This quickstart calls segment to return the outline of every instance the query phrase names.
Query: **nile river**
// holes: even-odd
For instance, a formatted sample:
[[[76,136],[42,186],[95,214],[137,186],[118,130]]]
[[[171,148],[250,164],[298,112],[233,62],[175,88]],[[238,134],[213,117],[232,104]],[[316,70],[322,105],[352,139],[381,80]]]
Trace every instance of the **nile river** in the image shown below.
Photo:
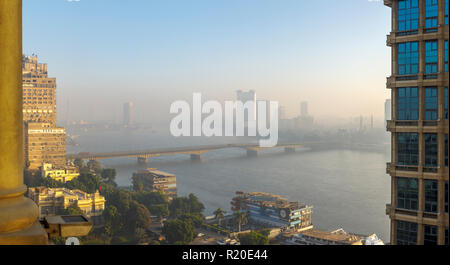
[[[292,201],[298,201],[314,206],[313,221],[316,228],[327,230],[341,228],[352,233],[367,234],[376,233],[384,242],[389,242],[389,219],[385,214],[385,206],[390,200],[390,179],[386,172],[386,163],[389,159],[389,152],[372,152],[349,150],[340,150],[318,151],[300,150],[293,154],[286,154],[281,150],[270,150],[262,152],[255,158],[248,158],[245,151],[240,149],[225,149],[203,154],[201,162],[191,162],[188,155],[180,155],[151,158],[148,167],[156,168],[177,175],[178,194],[182,196],[193,192],[205,204],[207,216],[220,206],[225,210],[230,211],[230,201],[238,189],[246,192],[255,191],[262,191],[282,195]],[[76,140],[79,146],[68,146],[68,153],[136,150],[142,149],[229,143],[230,139],[181,138],[177,139],[143,130],[139,131],[93,132],[82,132]],[[104,166],[116,168],[118,173],[116,181],[120,186],[130,186],[132,173],[145,166],[138,165],[135,158],[101,160]]]

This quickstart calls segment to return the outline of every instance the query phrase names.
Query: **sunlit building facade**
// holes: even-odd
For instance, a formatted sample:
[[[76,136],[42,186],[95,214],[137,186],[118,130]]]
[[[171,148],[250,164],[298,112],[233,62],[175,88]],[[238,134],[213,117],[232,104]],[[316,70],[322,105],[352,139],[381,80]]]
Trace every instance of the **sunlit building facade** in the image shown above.
[[[56,127],[49,123],[35,123],[31,122],[29,123],[25,123],[25,155],[26,165],[28,169],[36,170],[42,167],[44,163],[50,163],[57,167],[64,167],[66,163],[65,153],[66,155],[66,133],[65,128]]]
[[[62,214],[64,209],[66,209],[70,206],[76,206],[82,210],[84,214],[92,220],[95,225],[101,225],[101,217],[105,207],[105,197],[100,195],[98,191],[92,194],[89,194],[80,190],[72,190],[64,188],[57,188],[37,187],[35,188],[29,188],[28,193],[28,197],[32,199],[36,203],[39,208],[39,216],[40,218]]]
[[[31,56],[23,55],[22,59],[23,89],[23,110],[24,132],[24,141],[25,167],[31,170],[37,170],[45,163],[49,163],[62,168],[66,162],[65,158],[66,146],[65,142],[66,138],[66,133],[64,128],[56,127],[56,78],[48,78],[47,64],[39,63],[37,56]]]
[[[404,245],[448,245],[448,229],[449,225],[448,204],[448,184],[449,180],[448,159],[448,133],[449,129],[448,116],[448,40],[449,36],[448,19],[448,0],[385,0],[384,4],[392,8],[392,31],[387,37],[387,45],[392,48],[392,74],[387,80],[387,88],[392,90],[392,117],[387,123],[387,130],[392,133],[392,160],[387,166],[387,172],[391,177],[391,203],[387,205],[386,212],[391,220],[391,244]]]
[[[41,176],[44,177],[49,177],[57,181],[64,183],[68,182],[76,178],[80,175],[79,170],[77,167],[71,166],[58,167],[51,165],[53,164],[44,163],[41,168]]]
[[[38,63],[38,60],[36,56],[28,56],[24,55],[22,60],[23,68],[23,119],[27,122],[44,122],[54,125],[56,121],[56,78],[48,78],[47,64]]]

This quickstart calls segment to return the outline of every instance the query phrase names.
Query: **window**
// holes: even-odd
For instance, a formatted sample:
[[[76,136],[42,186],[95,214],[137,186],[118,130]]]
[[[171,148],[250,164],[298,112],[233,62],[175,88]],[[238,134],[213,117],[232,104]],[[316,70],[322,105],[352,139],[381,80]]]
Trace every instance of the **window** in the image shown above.
[[[437,167],[438,165],[438,143],[437,134],[433,134],[428,133],[424,134],[425,142],[425,166],[428,167]]]
[[[448,41],[447,39],[444,43],[445,52],[444,55],[444,68],[445,72],[448,72]]]
[[[449,0],[445,0],[445,24],[448,25],[448,18],[449,6],[448,4]]]
[[[418,0],[400,0],[398,4],[398,31],[406,31],[417,30],[419,26],[419,5]]]
[[[424,185],[425,183],[425,212],[435,213],[437,212],[438,202],[438,182],[434,180],[425,180]]]
[[[438,71],[438,42],[436,41],[428,41],[426,42],[425,43],[425,72],[426,74],[430,74],[437,73]]]
[[[448,167],[449,160],[448,153],[448,134],[446,134],[444,138],[444,154],[445,166]]]
[[[425,29],[436,28],[438,27],[438,0],[426,0],[425,3]]]
[[[418,133],[397,133],[397,164],[402,165],[418,165]]]
[[[449,101],[448,96],[448,87],[445,87],[444,90],[444,119],[447,119],[447,121],[449,117],[448,116],[448,105]]]
[[[397,180],[397,208],[412,210],[417,210],[418,208],[418,181],[417,179],[407,178],[403,178],[399,177]]]
[[[398,88],[397,93],[397,120],[418,120],[419,105],[418,102],[418,87],[406,87],[404,88]]]
[[[449,230],[447,227],[445,230],[445,245],[449,245],[448,236],[449,238]]]
[[[419,61],[418,42],[408,42],[404,43],[399,43],[398,46],[398,74],[401,75],[413,75],[418,73],[419,67]]]
[[[436,87],[428,87],[426,88],[425,89],[425,120],[437,120],[438,118],[438,91]]]
[[[418,227],[417,223],[413,223],[404,221],[397,221],[396,226],[397,233],[396,244],[399,245],[416,245],[417,243],[417,235]]]
[[[449,195],[448,191],[449,187],[449,183],[447,180],[445,183],[445,200],[443,201],[445,201],[444,205],[445,205],[444,209],[445,207],[445,212],[449,213],[448,212],[448,207]]]
[[[437,245],[438,235],[438,226],[424,225],[424,245]]]

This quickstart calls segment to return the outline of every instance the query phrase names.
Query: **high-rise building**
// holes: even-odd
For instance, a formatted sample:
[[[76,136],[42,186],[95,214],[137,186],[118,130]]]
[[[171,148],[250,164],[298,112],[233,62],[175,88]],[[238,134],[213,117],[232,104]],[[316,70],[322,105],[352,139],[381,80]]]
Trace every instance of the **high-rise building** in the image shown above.
[[[37,56],[29,56],[23,55],[22,60],[23,82],[23,110],[24,132],[24,143],[25,165],[28,169],[37,170],[45,163],[49,163],[59,167],[64,167],[66,162],[65,157],[66,147],[65,143],[66,135],[65,129],[56,126],[56,78],[48,78],[47,65],[38,62]]]
[[[66,153],[66,146],[65,142],[66,138],[66,133],[64,128],[52,126],[50,123],[30,123],[25,123],[25,130],[26,134],[24,143],[25,149],[25,157],[26,165],[29,169],[36,170],[40,168],[43,164],[48,163],[55,165],[57,167],[64,167],[66,163],[65,155]]]
[[[306,102],[301,102],[300,107],[300,116],[308,116],[308,102],[304,101]]]
[[[128,102],[123,105],[123,125],[126,126],[131,126],[133,123],[133,104],[132,102]]]
[[[392,8],[392,31],[387,38],[387,45],[392,48],[392,74],[387,80],[387,88],[391,89],[392,109],[392,118],[387,123],[387,130],[391,132],[392,150],[392,161],[387,166],[387,172],[391,177],[391,201],[385,209],[391,220],[391,244],[404,245],[448,245],[448,229],[449,225],[448,204],[448,184],[449,180],[448,159],[448,134],[449,130],[448,113],[448,40],[449,36],[448,19],[448,0],[384,0],[384,4]]]
[[[23,118],[25,122],[42,122],[49,123],[54,125],[56,121],[56,78],[48,78],[47,64],[38,63],[38,60],[36,56],[28,56],[24,55],[22,60],[23,68]]]
[[[385,127],[387,126],[387,122],[389,119],[390,121],[392,116],[391,111],[391,99],[387,99],[385,102],[384,111],[385,122],[384,123]]]

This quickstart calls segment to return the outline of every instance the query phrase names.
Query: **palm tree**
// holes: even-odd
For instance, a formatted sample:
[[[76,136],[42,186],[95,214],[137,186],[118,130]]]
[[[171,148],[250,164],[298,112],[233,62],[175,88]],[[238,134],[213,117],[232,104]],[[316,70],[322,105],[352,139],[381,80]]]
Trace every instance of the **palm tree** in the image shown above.
[[[241,225],[244,225],[248,223],[248,219],[247,214],[246,212],[238,211],[236,213],[235,211],[234,217],[236,221],[238,224],[238,231],[241,232]]]
[[[218,208],[213,214],[215,215],[215,219],[218,220],[219,228],[221,225],[221,220],[223,219],[226,212],[227,211],[225,211],[220,208]]]

